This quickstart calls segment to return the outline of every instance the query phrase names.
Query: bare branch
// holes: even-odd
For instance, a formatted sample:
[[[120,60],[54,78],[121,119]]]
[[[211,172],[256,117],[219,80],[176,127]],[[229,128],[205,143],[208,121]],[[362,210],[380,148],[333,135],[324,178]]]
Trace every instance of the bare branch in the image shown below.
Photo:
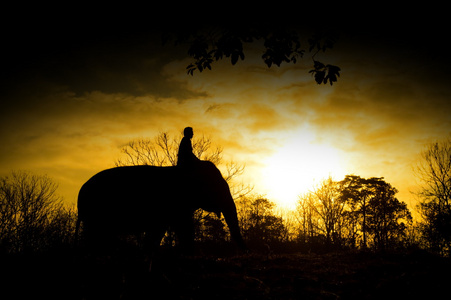
[[[119,159],[115,162],[116,166],[139,165],[168,166],[175,166],[177,162],[179,143],[180,139],[172,138],[168,132],[162,132],[153,139],[140,139],[129,142],[121,151],[124,157]],[[223,162],[223,148],[220,146],[214,146],[210,137],[203,135],[200,137],[196,137],[192,139],[193,152],[199,159],[209,161],[220,167]],[[225,174],[224,179],[231,185],[236,178],[243,174],[245,166],[232,161],[225,163]],[[240,184],[235,188],[238,192],[234,195],[250,193],[252,186]]]

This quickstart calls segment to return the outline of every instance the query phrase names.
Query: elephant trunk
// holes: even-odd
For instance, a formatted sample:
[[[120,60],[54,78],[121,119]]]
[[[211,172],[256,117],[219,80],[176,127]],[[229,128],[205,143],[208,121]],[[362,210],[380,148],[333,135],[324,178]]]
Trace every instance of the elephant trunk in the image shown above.
[[[231,201],[228,201],[228,205],[227,206],[223,208],[223,214],[230,231],[231,236],[232,238],[244,252],[248,249],[247,248],[242,237],[239,226],[238,220],[235,203],[234,202],[232,198],[231,197]]]

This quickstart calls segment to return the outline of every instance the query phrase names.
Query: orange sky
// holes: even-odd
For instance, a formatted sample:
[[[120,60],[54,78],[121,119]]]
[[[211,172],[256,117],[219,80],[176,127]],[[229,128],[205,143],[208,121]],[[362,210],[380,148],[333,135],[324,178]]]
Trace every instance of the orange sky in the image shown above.
[[[228,61],[215,63],[213,70],[187,77],[184,69],[191,61],[185,54],[186,49],[161,46],[153,34],[118,38],[110,35],[99,41],[73,44],[68,37],[61,42],[66,51],[52,51],[21,63],[18,68],[12,64],[2,95],[3,108],[0,114],[0,176],[6,175],[12,170],[27,170],[50,175],[59,185],[59,191],[67,203],[75,204],[78,190],[87,179],[100,170],[114,166],[115,160],[120,157],[120,149],[131,139],[153,137],[161,131],[169,131],[176,135],[186,126],[193,126],[196,134],[206,134],[224,148],[224,157],[247,164],[243,180],[255,185],[255,192],[267,195],[270,200],[291,205],[296,201],[296,196],[330,174],[340,181],[346,173],[366,177],[383,177],[400,191],[397,197],[411,205],[415,203],[410,191],[416,187],[412,167],[425,143],[450,136],[451,128],[451,90],[442,68],[447,61],[437,52],[432,56],[424,52],[428,42],[439,35],[429,29],[421,33],[422,46],[415,49],[410,30],[401,40],[393,33],[386,35],[382,29],[376,33],[342,34],[334,49],[317,57],[342,68],[341,76],[334,86],[316,84],[308,72],[311,67],[309,54],[296,65],[267,68],[260,58],[262,49],[255,44],[249,47],[245,60],[232,67]],[[280,189],[291,191],[287,194],[280,193]],[[60,42],[52,40],[52,47]]]

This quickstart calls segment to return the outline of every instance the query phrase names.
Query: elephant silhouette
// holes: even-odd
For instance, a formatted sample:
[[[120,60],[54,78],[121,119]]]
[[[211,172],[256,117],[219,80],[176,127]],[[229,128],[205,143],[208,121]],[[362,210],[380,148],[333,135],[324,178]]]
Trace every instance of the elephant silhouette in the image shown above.
[[[78,197],[78,206],[77,235],[81,223],[83,227],[83,234],[87,240],[101,241],[116,237],[121,234],[139,234],[145,233],[145,244],[157,248],[170,225],[179,237],[180,243],[190,248],[194,240],[194,229],[192,218],[195,210],[201,208],[207,211],[216,213],[219,217],[222,212],[233,239],[244,251],[246,248],[240,232],[235,204],[228,185],[215,165],[208,161],[200,161],[193,167],[188,169],[179,167],[133,166],[118,167],[101,171],[88,180],[80,189]]]

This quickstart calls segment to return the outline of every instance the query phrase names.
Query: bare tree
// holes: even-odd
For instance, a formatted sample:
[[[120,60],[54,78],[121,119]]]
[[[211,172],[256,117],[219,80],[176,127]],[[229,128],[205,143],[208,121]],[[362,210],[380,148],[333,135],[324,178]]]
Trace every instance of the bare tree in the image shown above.
[[[341,199],[339,190],[336,183],[330,177],[325,180],[316,188],[312,191],[314,203],[311,206],[314,211],[321,221],[321,226],[319,227],[325,236],[326,238],[326,243],[336,242],[341,232],[342,223],[342,218],[345,207],[345,203]]]
[[[120,158],[115,162],[116,166],[142,165],[165,166],[173,166],[177,165],[177,158],[179,143],[182,137],[181,135],[177,137],[173,137],[167,132],[162,132],[152,139],[139,139],[130,142],[121,150],[125,158]],[[223,177],[229,183],[232,194],[235,198],[248,193],[252,190],[251,186],[235,182],[237,177],[243,174],[246,165],[232,161],[224,162],[223,157],[223,148],[219,146],[213,145],[211,138],[207,136],[203,135],[199,137],[194,137],[192,142],[193,148],[193,152],[200,160],[207,160],[212,162],[219,167],[223,169]]]
[[[430,144],[421,154],[421,160],[415,170],[418,177],[422,181],[421,196],[427,200],[436,201],[442,210],[450,210],[451,196],[451,139]]]
[[[140,139],[131,141],[121,150],[125,157],[116,161],[116,166],[142,165],[165,166],[175,166],[177,162],[178,144],[176,140],[170,138],[167,132],[161,133],[153,139]]]
[[[423,218],[422,227],[422,232],[430,248],[442,254],[451,255],[451,137],[446,140],[429,144],[421,154],[421,160],[415,168],[415,173],[421,182],[420,190],[418,194],[422,200],[419,205],[418,208]]]
[[[179,143],[182,137],[171,137],[168,132],[162,132],[152,139],[140,139],[131,141],[121,150],[125,157],[121,158],[116,161],[116,166],[141,165],[164,166],[176,166]],[[199,159],[208,160],[218,165],[222,163],[222,148],[218,146],[213,148],[211,140],[209,137],[202,136],[199,138],[193,138],[193,152]]]
[[[314,206],[313,193],[306,193],[299,196],[299,200],[297,204],[297,209],[296,207],[299,232],[299,237],[298,237],[301,242],[306,243],[313,239],[318,233],[317,231],[318,225],[317,218],[314,217],[314,212],[313,208]]]
[[[56,195],[57,186],[49,177],[35,175],[28,172],[14,172],[9,176],[0,178],[0,239],[1,247],[9,251],[17,252],[35,250],[45,247],[49,242],[48,237],[61,231],[62,227],[58,225],[65,224],[66,228],[73,226],[74,214],[72,211],[63,209],[62,199]]]

